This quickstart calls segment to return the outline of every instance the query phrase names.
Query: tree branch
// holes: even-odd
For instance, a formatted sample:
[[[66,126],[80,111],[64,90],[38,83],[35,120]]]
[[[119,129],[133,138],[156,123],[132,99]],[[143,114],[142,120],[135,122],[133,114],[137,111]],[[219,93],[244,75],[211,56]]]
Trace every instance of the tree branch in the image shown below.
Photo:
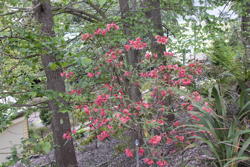
[[[18,60],[23,59],[27,59],[40,56],[39,54],[30,55],[23,57],[17,57],[13,55],[4,53],[3,52],[4,56],[7,56],[13,59],[17,59]]]
[[[90,1],[85,1],[85,3],[89,5],[91,7],[98,13],[100,14],[100,17],[101,15],[103,19],[106,19],[107,18],[105,14],[101,8],[99,8],[99,6],[95,4],[94,4]]]
[[[82,10],[76,9],[77,8],[65,7],[66,8],[60,7],[56,7],[51,10],[55,11],[59,11],[60,12],[55,14],[68,13],[74,15],[75,15],[84,19],[91,22],[100,21],[102,20],[94,15],[88,13]]]

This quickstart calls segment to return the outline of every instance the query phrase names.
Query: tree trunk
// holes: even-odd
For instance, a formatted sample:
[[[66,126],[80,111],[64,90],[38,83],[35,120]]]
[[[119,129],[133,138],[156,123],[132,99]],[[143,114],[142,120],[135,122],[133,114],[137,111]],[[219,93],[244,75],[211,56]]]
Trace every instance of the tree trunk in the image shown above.
[[[124,21],[128,16],[129,18],[130,12],[129,4],[128,0],[119,0],[120,12],[121,10],[121,16],[123,20],[123,30],[125,35],[130,36],[131,36],[130,25]],[[131,83],[127,77],[125,80],[125,81],[127,92],[131,101],[136,102],[138,102],[142,100],[142,97],[141,92],[139,88],[135,83]],[[132,49],[126,53],[126,56],[127,62],[135,68],[136,68],[137,64],[140,60],[138,51]],[[143,142],[142,139],[142,134],[141,129],[138,124],[138,127],[134,127],[135,131],[134,132],[130,132],[132,137],[130,143],[131,141],[131,145],[135,146],[134,143],[136,139],[139,139],[141,144]],[[134,0],[132,2],[132,9],[135,10],[136,8],[136,1]]]
[[[246,2],[246,5],[244,7],[242,17],[241,29],[242,31],[243,41],[245,48],[245,66],[246,70],[249,70],[250,68],[250,2]],[[250,87],[250,83],[249,86],[247,87]]]
[[[145,12],[146,18],[148,18],[152,24],[152,27],[149,29],[152,29],[155,34],[163,36],[164,35],[163,30],[161,15],[160,2],[160,0],[143,0],[143,2],[142,7],[145,8]],[[151,40],[151,48],[153,52],[159,54],[159,56],[163,55],[164,51],[165,51],[165,47],[164,45],[160,45],[155,42],[154,34],[150,33],[149,32],[149,36]]]
[[[58,99],[54,98],[54,99],[48,101],[49,105],[49,110],[53,111],[52,120],[52,127],[53,137],[55,148],[55,156],[56,162],[58,167],[77,167],[77,162],[73,142],[73,140],[67,141],[63,138],[63,134],[71,130],[70,125],[69,117],[68,113],[63,113],[59,112],[60,109],[58,105]],[[49,0],[38,0],[33,2],[35,7],[34,12],[36,18],[38,22],[41,26],[41,32],[44,36],[48,36],[48,40],[49,39],[54,36],[53,25],[53,18],[51,9],[51,5]],[[60,74],[62,71],[61,69],[51,70],[48,64],[56,62],[56,56],[52,54],[45,54],[41,55],[42,63],[45,70],[47,81],[47,89],[52,90],[56,92],[65,92],[65,86],[64,81]],[[59,103],[65,103],[62,98]]]

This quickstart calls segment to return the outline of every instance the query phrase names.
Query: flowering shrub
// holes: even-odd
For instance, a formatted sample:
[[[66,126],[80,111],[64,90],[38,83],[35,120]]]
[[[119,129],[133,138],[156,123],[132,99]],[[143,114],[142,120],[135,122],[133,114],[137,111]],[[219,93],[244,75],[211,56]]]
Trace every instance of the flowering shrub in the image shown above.
[[[194,104],[198,104],[202,106],[202,110],[210,113],[212,110],[207,103],[204,102],[201,96],[198,92],[189,93],[188,88],[193,86],[196,76],[202,74],[202,65],[198,63],[192,63],[187,65],[171,64],[174,54],[170,52],[164,52],[164,55],[158,55],[147,50],[148,44],[139,37],[134,40],[130,40],[125,44],[120,43],[113,46],[107,45],[108,51],[101,53],[95,61],[96,67],[86,74],[89,81],[97,81],[101,76],[105,76],[105,81],[96,85],[95,91],[96,95],[92,101],[85,101],[75,107],[75,109],[83,113],[81,116],[87,119],[87,125],[92,133],[96,134],[96,138],[101,141],[113,136],[119,131],[124,132],[130,130],[138,131],[133,127],[140,127],[140,131],[143,132],[143,141],[139,149],[139,156],[146,156],[143,160],[146,164],[151,165],[156,164],[159,166],[168,166],[167,160],[162,153],[162,146],[166,144],[185,144],[185,139],[189,136],[198,135],[193,131],[187,131],[183,122],[178,121],[178,114],[186,114],[189,120],[196,124],[200,121],[201,113],[194,112],[195,109]],[[82,41],[98,43],[99,38],[94,38],[100,35],[104,37],[108,33],[112,33],[119,30],[119,26],[114,23],[106,25],[105,29],[98,28],[92,33],[86,33],[82,35]],[[128,83],[135,85],[144,91],[141,101],[132,101],[128,94]],[[139,61],[134,68],[127,61],[127,52],[131,50],[139,50]],[[155,42],[161,45],[167,44],[168,37],[156,35]],[[128,157],[133,158],[135,149],[130,145],[123,151]],[[71,139],[71,135],[67,132],[63,137],[67,139]],[[169,115],[175,115],[175,120],[169,120]],[[70,93],[82,94],[82,92],[75,90]],[[187,114],[187,111],[192,111],[192,114]],[[168,64],[162,64],[162,62],[168,62]],[[155,68],[149,68],[153,64]],[[63,73],[63,77],[67,73]]]

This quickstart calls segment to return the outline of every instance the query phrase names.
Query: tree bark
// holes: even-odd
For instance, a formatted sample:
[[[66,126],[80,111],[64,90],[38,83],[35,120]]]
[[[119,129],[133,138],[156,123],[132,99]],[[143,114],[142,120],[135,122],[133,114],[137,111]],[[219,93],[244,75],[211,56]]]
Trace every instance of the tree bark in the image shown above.
[[[152,29],[155,34],[162,36],[164,35],[163,30],[161,15],[160,2],[160,0],[143,0],[143,2],[142,7],[145,8],[145,12],[146,18],[148,18],[152,24],[152,27],[149,29]],[[160,45],[155,42],[154,34],[150,33],[149,32],[149,36],[151,40],[151,48],[154,53],[158,53],[160,57],[163,54],[165,50],[165,46],[164,45]]]
[[[246,67],[244,68],[249,69],[250,67],[250,2],[246,2],[246,3],[243,10],[242,19],[241,27],[243,39],[243,41],[245,48],[245,65]]]
[[[58,99],[54,98],[54,99],[48,101],[50,111],[53,111],[52,120],[52,125],[53,139],[55,147],[55,156],[56,162],[58,167],[77,167],[77,162],[73,142],[72,140],[66,141],[63,137],[63,133],[71,131],[69,117],[68,113],[63,113],[59,112],[60,109],[58,103]],[[38,22],[41,26],[41,32],[43,36],[48,36],[48,40],[55,35],[53,28],[53,18],[51,8],[50,0],[37,0],[33,2],[35,7],[34,12],[35,16]],[[60,74],[62,71],[61,69],[51,70],[48,65],[57,61],[55,55],[51,54],[45,54],[41,56],[42,62],[45,72],[47,80],[47,89],[57,92],[65,92],[65,86],[64,81]],[[60,103],[65,102],[61,98]]]
[[[125,35],[130,36],[131,36],[130,24],[126,23],[126,17],[127,19],[130,15],[129,0],[119,0],[119,4],[121,13],[121,16],[123,20],[123,30]],[[134,83],[133,83],[127,78],[126,77],[125,81],[127,92],[131,101],[136,102],[142,101],[142,97],[141,92],[139,88],[139,86]],[[139,52],[135,50],[131,50],[126,53],[126,57],[128,64],[134,66],[132,67],[136,68],[137,64],[140,60],[139,56]],[[141,129],[138,124],[138,126],[136,127],[134,127],[135,132],[129,132],[133,134],[131,134],[131,145],[135,147],[135,145],[134,143],[136,139],[139,139],[140,143],[142,143],[142,134]],[[136,9],[135,8],[136,3],[135,0],[133,2],[132,9]]]

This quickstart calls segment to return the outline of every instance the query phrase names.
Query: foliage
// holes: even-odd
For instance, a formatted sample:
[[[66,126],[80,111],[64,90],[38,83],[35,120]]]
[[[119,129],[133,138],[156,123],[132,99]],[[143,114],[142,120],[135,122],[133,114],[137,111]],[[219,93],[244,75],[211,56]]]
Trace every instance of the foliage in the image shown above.
[[[0,3],[1,9],[0,25],[4,28],[0,30],[1,50],[0,85],[1,99],[11,96],[15,99],[16,103],[0,104],[0,131],[9,125],[12,113],[18,109],[10,110],[15,105],[30,105],[32,109],[22,108],[30,112],[39,110],[43,121],[46,125],[50,124],[51,114],[47,109],[46,103],[37,104],[29,103],[38,97],[57,101],[62,112],[70,112],[81,124],[81,129],[76,131],[68,129],[63,137],[70,140],[74,137],[78,139],[86,136],[81,144],[88,144],[96,138],[102,141],[111,136],[129,141],[123,137],[125,132],[135,132],[141,140],[141,149],[145,152],[144,156],[148,158],[143,162],[164,164],[168,159],[163,153],[164,145],[177,143],[176,147],[182,147],[188,145],[187,137],[197,135],[208,144],[217,159],[216,163],[221,166],[237,162],[243,154],[248,144],[246,127],[243,122],[247,120],[250,106],[248,89],[245,81],[249,80],[250,73],[245,63],[242,43],[237,42],[240,38],[237,34],[239,30],[234,33],[231,27],[239,27],[239,23],[229,16],[231,11],[242,14],[247,1],[201,0],[197,1],[187,0],[161,0],[162,18],[165,36],[155,38],[153,42],[165,47],[164,39],[169,41],[164,55],[152,53],[148,44],[152,42],[148,34],[152,33],[156,37],[152,24],[149,19],[145,19],[145,10],[135,5],[135,10],[125,19],[120,19],[117,1],[109,0],[77,1],[61,0],[52,2],[53,6],[53,12],[55,37],[49,38],[40,35],[40,25],[35,24],[32,16],[31,1],[4,0]],[[49,65],[50,69],[55,70],[61,68],[65,71],[60,75],[65,78],[67,94],[45,91],[45,76],[39,58],[40,54],[55,54],[58,61]],[[225,85],[225,89],[219,92],[219,87],[214,87],[210,94],[214,99],[214,107],[208,104],[197,91],[198,81],[204,81],[201,75],[202,65],[206,69],[211,67],[211,71],[207,77],[209,82],[215,78]],[[36,135],[32,140],[40,144],[34,145],[28,140],[23,143],[28,151],[24,157],[34,153],[47,153],[53,146],[47,139],[39,141]],[[241,87],[240,94],[237,100],[223,97],[223,91],[228,91],[229,83],[237,82]],[[213,64],[206,66],[195,61],[199,53],[209,53]],[[128,92],[131,87],[137,87],[143,95],[141,101],[133,101]],[[198,132],[207,130],[207,134],[186,131],[183,125],[189,122],[203,124],[204,127],[194,126]],[[133,66],[128,61],[129,52],[138,52],[139,62]],[[127,143],[118,150],[123,149],[128,156],[132,158],[135,150],[131,144]],[[227,105],[229,100],[238,107],[237,114],[233,116],[229,114]],[[127,36],[117,25],[128,25],[131,35]],[[218,17],[208,12],[219,7],[224,7]],[[178,120],[186,115],[186,111],[192,111],[183,122]],[[84,12],[76,13],[67,11],[69,8]],[[64,98],[67,103],[62,105],[58,98]],[[223,10],[229,6],[229,13]],[[38,79],[40,83],[33,83]],[[211,111],[213,107],[217,113]],[[233,161],[224,161],[228,158]],[[206,89],[210,87],[205,83]],[[195,112],[199,108],[199,113]],[[199,114],[204,114],[202,118]],[[217,147],[216,142],[220,143]]]
[[[198,125],[190,125],[194,130],[204,134],[194,137],[195,138],[201,140],[208,145],[213,154],[212,154],[216,160],[214,162],[216,167],[217,166],[223,167],[228,166],[238,166],[239,163],[243,163],[249,159],[250,131],[246,126],[242,126],[240,121],[246,114],[242,115],[238,114],[233,117],[231,117],[226,106],[226,104],[220,93],[218,86],[213,87],[213,92],[215,107],[215,111],[211,113],[204,112],[204,110],[198,104],[197,107],[202,113],[202,116],[198,116],[201,120]],[[197,112],[194,114],[199,115]]]

